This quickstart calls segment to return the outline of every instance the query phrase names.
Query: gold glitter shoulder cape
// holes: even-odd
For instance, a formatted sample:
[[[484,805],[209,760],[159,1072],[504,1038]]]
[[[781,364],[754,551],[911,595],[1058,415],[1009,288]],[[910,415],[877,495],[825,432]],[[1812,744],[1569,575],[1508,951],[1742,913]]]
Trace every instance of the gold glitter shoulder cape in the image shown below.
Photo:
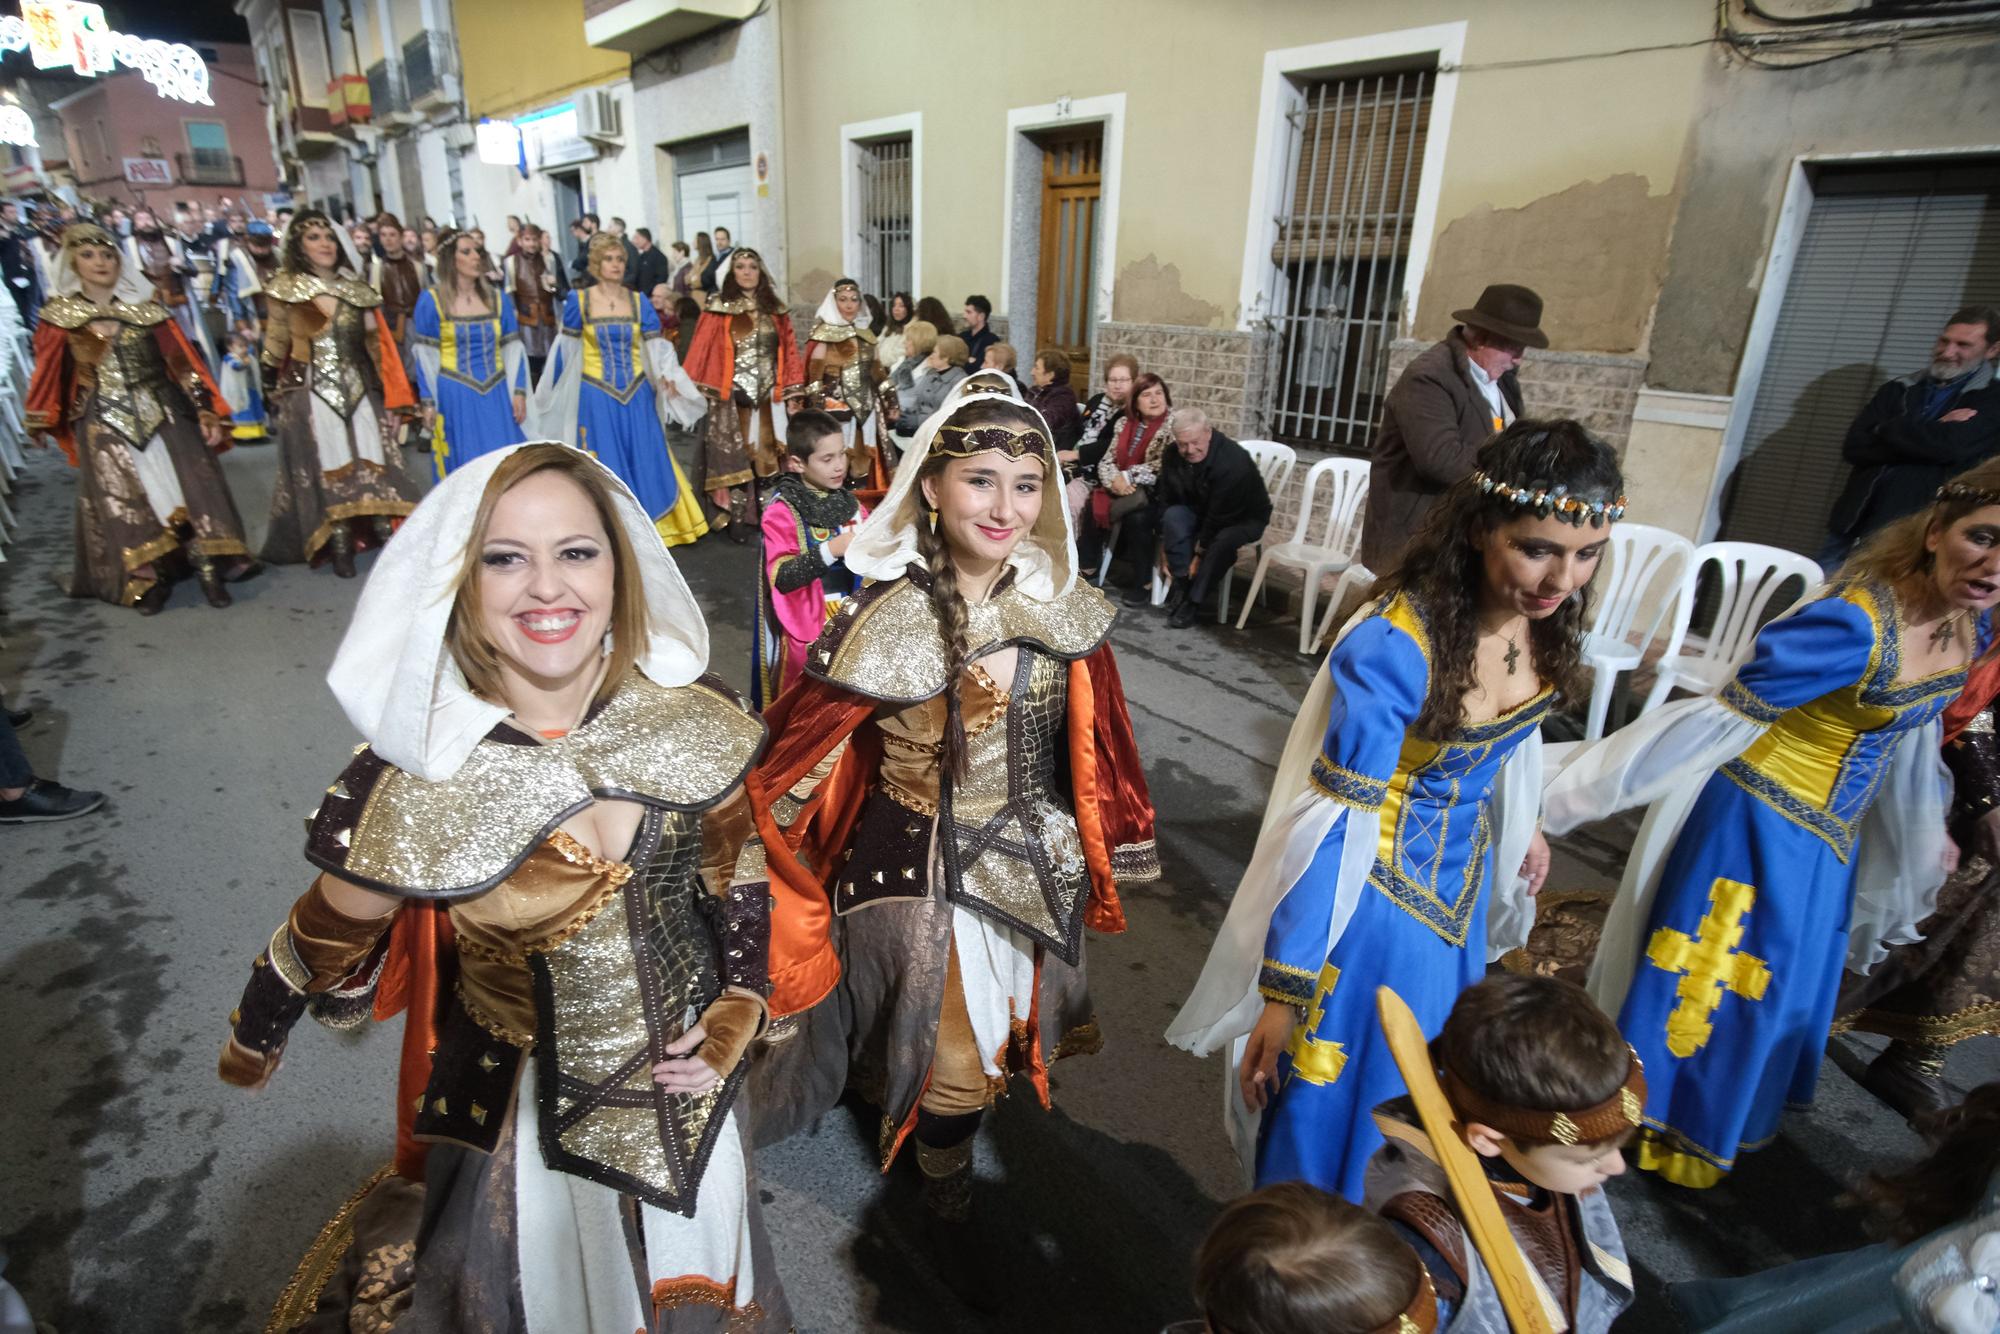
[[[76,294],[59,294],[50,298],[39,311],[39,320],[66,330],[73,330],[93,320],[113,319],[139,327],[153,327],[169,318],[165,307],[152,299],[131,305],[115,299],[109,308],[100,307]]]
[[[509,876],[559,823],[597,799],[622,798],[670,811],[701,811],[718,804],[738,786],[765,746],[765,724],[711,675],[682,687],[663,687],[634,672],[606,704],[567,736],[543,742],[502,723],[489,734],[450,778],[433,783],[414,777],[362,746],[308,823],[307,861],[362,886],[406,897],[449,899],[481,894]]]
[[[266,285],[265,290],[274,299],[293,304],[301,304],[323,294],[331,295],[356,308],[367,309],[379,306],[382,301],[380,294],[365,282],[347,274],[336,274],[331,280],[281,269]]]
[[[856,694],[889,703],[916,703],[942,693],[949,677],[945,649],[930,600],[928,573],[915,567],[902,578],[868,585],[845,603],[808,652],[807,673]],[[968,604],[968,643],[970,659],[1012,644],[1029,644],[1063,661],[1085,658],[1104,642],[1117,613],[1100,591],[1079,579],[1067,594],[1047,602],[1028,597],[1011,582],[981,604]]]
[[[872,347],[877,341],[877,335],[870,330],[848,325],[819,322],[814,325],[807,340],[831,344],[859,340]]]

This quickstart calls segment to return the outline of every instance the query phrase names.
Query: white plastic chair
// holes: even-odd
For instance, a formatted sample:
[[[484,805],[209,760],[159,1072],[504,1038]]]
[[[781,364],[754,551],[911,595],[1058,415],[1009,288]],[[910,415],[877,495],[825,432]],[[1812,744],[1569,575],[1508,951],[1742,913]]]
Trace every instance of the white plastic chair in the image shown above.
[[[1354,562],[1360,534],[1362,507],[1368,490],[1369,461],[1338,458],[1316,461],[1309,470],[1301,493],[1297,523],[1290,540],[1263,549],[1236,626],[1242,629],[1273,561],[1304,571],[1298,652],[1311,653],[1320,577],[1342,571]]]
[[[1268,440],[1247,440],[1240,443],[1256,464],[1262,477],[1267,493],[1275,505],[1282,495],[1296,466],[1297,458],[1296,451],[1288,445]],[[1225,624],[1235,570],[1233,560],[1230,568],[1225,571],[1217,599],[1217,624]],[[1261,536],[1245,550],[1253,550],[1261,557],[1267,534]]]
[[[1693,543],[1669,530],[1625,521],[1610,528],[1605,555],[1609,568],[1599,574],[1598,598],[1580,657],[1594,674],[1584,736],[1587,741],[1603,737],[1611,698],[1619,675],[1637,669],[1664,626],[1667,638],[1662,660],[1675,660],[1685,638],[1693,605],[1697,565]],[[1649,591],[1663,595],[1649,625],[1635,638],[1633,631]]]
[[[1675,685],[1701,695],[1719,691],[1750,651],[1756,633],[1780,589],[1795,578],[1804,582],[1796,601],[1807,599],[1824,579],[1824,573],[1815,561],[1790,551],[1747,542],[1711,542],[1694,550],[1694,568],[1698,571],[1713,562],[1719,572],[1718,599],[1711,631],[1706,635],[1688,634],[1681,652],[1664,657],[1643,709],[1650,710],[1662,703]]]
[[[1123,519],[1113,523],[1105,537],[1103,551],[1094,582],[1101,590],[1104,586],[1113,557],[1118,545]],[[1157,559],[1152,559],[1150,605],[1157,607],[1164,604],[1169,591],[1169,586],[1159,570]]]
[[[1334,629],[1334,622],[1352,590],[1365,590],[1373,584],[1377,577],[1369,568],[1356,561],[1348,565],[1341,573],[1332,592],[1314,638],[1314,647],[1326,643],[1329,635]]]

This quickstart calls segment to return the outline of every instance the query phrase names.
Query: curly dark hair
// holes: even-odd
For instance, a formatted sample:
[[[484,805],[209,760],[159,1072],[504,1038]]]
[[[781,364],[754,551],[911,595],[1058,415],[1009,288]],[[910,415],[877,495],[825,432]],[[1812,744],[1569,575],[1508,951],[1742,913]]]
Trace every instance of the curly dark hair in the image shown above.
[[[727,302],[743,296],[752,296],[759,310],[768,315],[784,313],[786,307],[775,291],[769,268],[759,253],[746,247],[734,249],[718,275],[718,298]],[[734,267],[739,257],[746,257],[756,261],[759,270],[756,288],[746,293],[738,284],[734,275]]]
[[[336,245],[335,269],[352,271],[347,259],[347,249],[339,243],[340,228],[323,210],[308,209],[296,212],[285,234],[280,268],[294,273],[311,275],[315,270],[303,251],[303,239],[306,228],[316,222],[334,234]]]
[[[1425,615],[1431,646],[1431,668],[1427,697],[1412,730],[1427,740],[1444,740],[1465,725],[1465,697],[1477,687],[1475,660],[1480,627],[1477,614],[1484,573],[1482,539],[1508,522],[1530,514],[1525,507],[1482,490],[1472,475],[1451,488],[1431,512],[1394,573],[1379,579],[1370,595],[1374,598],[1405,592]],[[1614,451],[1572,420],[1519,420],[1480,447],[1475,461],[1479,472],[1515,487],[1553,491],[1559,486],[1582,502],[1611,504],[1621,494],[1622,478]],[[1551,615],[1529,622],[1530,657],[1538,676],[1566,699],[1582,698],[1587,689],[1579,661],[1589,600],[1587,583]]]

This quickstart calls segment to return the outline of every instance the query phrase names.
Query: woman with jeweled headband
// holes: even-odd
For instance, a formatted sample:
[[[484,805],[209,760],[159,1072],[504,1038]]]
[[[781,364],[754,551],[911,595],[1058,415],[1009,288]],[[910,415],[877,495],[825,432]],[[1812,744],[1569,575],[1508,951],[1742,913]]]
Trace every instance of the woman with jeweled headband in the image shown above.
[[[773,896],[773,1011],[797,1030],[758,1066],[765,1143],[825,1111],[849,1084],[880,1106],[884,1168],[913,1137],[946,1277],[982,1303],[992,1289],[967,1240],[973,1138],[987,1105],[1021,1074],[1046,1105],[1050,1062],[1100,1045],[1084,978],[1083,930],[1122,931],[1118,885],[1157,878],[1152,810],[1108,636],[1115,611],[1079,578],[1047,428],[1038,414],[989,378],[975,377],[920,428],[883,503],[857,531],[843,559],[868,584],[846,602],[806,656],[805,678],[766,711],[774,746],[747,783]]]
[[[1815,595],[1758,632],[1750,658],[1717,696],[1672,703],[1575,756],[1549,788],[1546,825],[1553,834],[1634,806],[1650,806],[1592,965],[1591,990],[1645,1061],[1649,1087],[1637,1164],[1691,1189],[1716,1185],[1744,1154],[1775,1138],[1785,1107],[1812,1102],[1844,968],[1865,974],[1915,934],[1958,856],[1946,830],[1951,784],[1940,759],[1939,718],[1965,685],[1968,664],[1990,644],[1989,611],[2000,598],[2000,462],[1984,463],[1940,490],[1932,506],[1879,532]]]
[[[1393,984],[1429,1034],[1439,1031],[1459,994],[1483,975],[1489,959],[1525,943],[1550,854],[1537,828],[1542,780],[1539,726],[1559,696],[1577,700],[1588,586],[1624,504],[1615,454],[1573,421],[1519,421],[1480,448],[1477,471],[1453,489],[1432,513],[1399,571],[1379,582],[1320,669],[1283,753],[1258,842],[1197,986],[1166,1036],[1196,1054],[1229,1053],[1229,1131],[1260,1184],[1299,1178],[1361,1202],[1365,1164],[1383,1140],[1369,1113],[1405,1087],[1376,1020],[1376,987]]]
[[[376,317],[382,297],[363,280],[348,235],[317,209],[294,216],[282,245],[282,267],[267,286],[268,312],[261,355],[266,401],[278,418],[279,464],[263,555],[274,563],[331,563],[337,577],[354,578],[356,552],[386,542],[397,520],[410,512],[421,494],[395,446],[400,411],[413,408],[415,402],[389,327]]]
[[[706,673],[709,637],[701,612],[636,497],[599,463],[567,445],[543,441],[486,453],[441,480],[377,559],[327,680],[364,740],[309,821],[305,857],[319,872],[254,963],[219,1063],[225,1082],[259,1088],[274,1077],[305,1013],[336,1029],[406,1009],[396,1174],[315,1244],[268,1326],[296,1329],[316,1310],[341,1329],[380,1328],[385,1309],[403,1334],[662,1334],[791,1328],[759,1205],[742,1096],[745,1051],[765,1020],[767,896],[736,881],[735,864],[749,825],[740,780],[765,743],[760,722]],[[373,1119],[391,1103],[369,1092],[354,1102],[355,1116]]]
[[[261,569],[249,556],[241,518],[215,455],[225,444],[229,407],[179,326],[126,263],[111,235],[93,223],[78,223],[65,230],[56,266],[56,293],[43,307],[34,341],[35,365],[25,404],[28,430],[52,434],[79,472],[75,566],[68,591],[156,614],[165,606],[173,579],[192,569],[210,605],[226,608],[233,600],[226,586]]]
[[[847,449],[849,483],[866,491],[868,500],[878,499],[886,490],[890,473],[878,451],[876,402],[878,385],[886,378],[886,371],[876,360],[877,336],[869,326],[870,314],[857,281],[845,277],[837,281],[819,307],[807,338],[806,407],[825,411],[840,423]]]
[[[747,541],[759,524],[753,494],[779,474],[788,414],[799,410],[804,398],[803,374],[791,319],[758,252],[743,246],[729,252],[717,292],[706,301],[684,367],[710,403],[703,438],[700,484],[719,513],[712,526],[726,528],[734,541]]]

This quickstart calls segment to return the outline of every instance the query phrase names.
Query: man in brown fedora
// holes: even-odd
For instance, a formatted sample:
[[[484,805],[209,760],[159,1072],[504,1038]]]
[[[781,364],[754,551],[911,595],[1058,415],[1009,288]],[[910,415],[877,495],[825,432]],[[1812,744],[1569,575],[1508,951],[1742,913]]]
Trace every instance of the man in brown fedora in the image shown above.
[[[1539,327],[1543,304],[1537,293],[1516,284],[1488,285],[1472,308],[1452,312],[1457,325],[1438,343],[1412,359],[1386,397],[1383,425],[1375,442],[1362,539],[1361,562],[1377,575],[1388,575],[1400,562],[1404,549],[1441,494],[1474,470],[1476,451],[1483,442],[1523,414],[1516,370],[1526,347],[1548,348],[1548,339]]]

